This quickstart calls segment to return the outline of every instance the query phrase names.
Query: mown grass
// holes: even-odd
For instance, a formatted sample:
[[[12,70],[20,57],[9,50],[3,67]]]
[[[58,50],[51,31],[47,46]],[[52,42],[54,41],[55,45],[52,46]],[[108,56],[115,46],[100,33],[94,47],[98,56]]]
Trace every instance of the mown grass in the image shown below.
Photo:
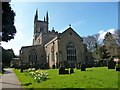
[[[61,75],[58,74],[58,69],[52,69],[44,70],[48,72],[48,76],[46,81],[43,81],[40,83],[35,82],[33,78],[27,74],[25,73],[27,72],[20,73],[20,71],[15,69],[14,70],[14,71],[16,74],[19,80],[20,81],[24,88],[29,88],[27,89],[32,88],[118,88],[118,73],[120,72],[116,72],[113,68],[113,70],[109,69],[106,68],[108,67],[101,67],[97,68],[87,68],[87,70],[85,71],[81,71],[78,69],[74,69],[75,73],[71,74]],[[29,84],[28,86],[25,84]]]

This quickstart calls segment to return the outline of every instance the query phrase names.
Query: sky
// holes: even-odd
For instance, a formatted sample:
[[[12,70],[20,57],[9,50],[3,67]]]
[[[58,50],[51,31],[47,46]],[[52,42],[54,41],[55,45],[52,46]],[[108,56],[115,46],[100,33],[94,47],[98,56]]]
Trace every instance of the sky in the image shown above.
[[[48,10],[49,18],[49,30],[53,30],[52,29],[53,26],[55,30],[59,32],[63,32],[65,30],[69,27],[69,24],[71,24],[71,27],[82,37],[99,33],[101,35],[100,38],[104,38],[105,33],[109,31],[112,32],[114,32],[114,30],[118,29],[118,2],[15,2],[13,1],[10,3],[12,8],[16,14],[15,19],[15,25],[17,32],[14,38],[7,43],[6,42],[2,42],[2,46],[6,49],[13,49],[15,54],[18,55],[19,55],[19,50],[20,50],[22,46],[27,46],[32,45],[33,36],[34,26],[33,28],[34,22],[34,16],[37,8],[38,10],[38,19],[42,21],[45,15]]]

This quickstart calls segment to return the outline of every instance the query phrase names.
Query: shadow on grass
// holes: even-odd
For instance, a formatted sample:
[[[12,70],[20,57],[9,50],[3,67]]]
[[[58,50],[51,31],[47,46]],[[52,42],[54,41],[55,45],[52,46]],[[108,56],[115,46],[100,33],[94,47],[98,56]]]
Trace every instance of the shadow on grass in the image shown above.
[[[21,86],[28,86],[32,84],[33,83],[24,83],[26,84],[21,84]]]
[[[26,86],[27,87],[33,83],[27,82],[29,83],[21,84],[21,86]],[[46,81],[51,78],[47,78],[45,79],[40,82],[37,83],[41,83],[42,81]],[[28,89],[31,90],[35,90],[32,88]]]
[[[86,90],[82,88],[62,88],[64,89],[59,89],[62,90]]]

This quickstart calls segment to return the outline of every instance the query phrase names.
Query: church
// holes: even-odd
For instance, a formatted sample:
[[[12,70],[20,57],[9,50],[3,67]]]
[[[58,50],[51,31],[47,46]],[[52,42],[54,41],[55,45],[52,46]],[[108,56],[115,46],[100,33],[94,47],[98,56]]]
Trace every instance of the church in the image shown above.
[[[38,11],[37,9],[34,18],[34,27],[33,44],[30,46],[25,46],[21,47],[20,52],[20,59],[21,65],[30,66],[40,68],[59,68],[61,65],[65,67],[66,68],[80,68],[80,64],[82,63],[87,64],[92,62],[92,58],[91,54],[87,51],[87,46],[83,43],[83,39],[79,36],[71,26],[70,24],[69,28],[66,28],[62,33],[58,33],[58,31],[55,31],[54,28],[51,30],[49,30],[49,18],[48,13],[47,11],[45,18],[44,16],[44,20],[38,20]]]

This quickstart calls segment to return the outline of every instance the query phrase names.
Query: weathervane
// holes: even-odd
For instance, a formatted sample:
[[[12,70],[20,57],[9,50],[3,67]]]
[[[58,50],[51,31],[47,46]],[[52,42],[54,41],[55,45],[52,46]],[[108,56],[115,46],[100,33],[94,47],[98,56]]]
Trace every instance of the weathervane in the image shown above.
[[[71,24],[69,24],[69,27],[71,27]]]

